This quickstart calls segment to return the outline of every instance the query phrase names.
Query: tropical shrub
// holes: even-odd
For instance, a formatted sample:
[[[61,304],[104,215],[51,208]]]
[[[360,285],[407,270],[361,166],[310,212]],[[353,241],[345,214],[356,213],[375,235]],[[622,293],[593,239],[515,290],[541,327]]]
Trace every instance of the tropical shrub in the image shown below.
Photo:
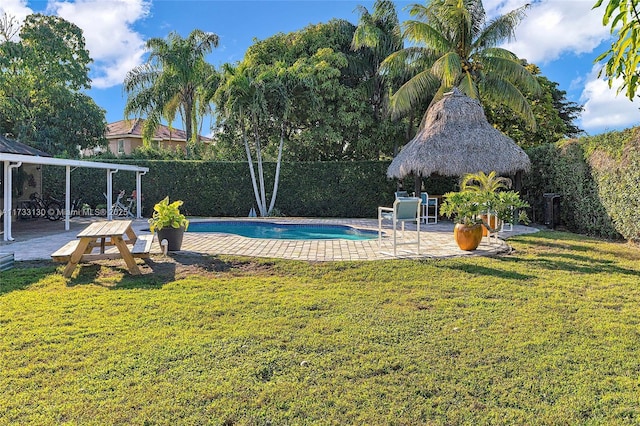
[[[168,195],[154,206],[154,211],[151,218],[148,220],[151,232],[159,231],[165,228],[173,228],[177,229],[183,227],[187,230],[189,223],[185,215],[180,212],[180,208],[184,202],[180,200],[170,203]]]

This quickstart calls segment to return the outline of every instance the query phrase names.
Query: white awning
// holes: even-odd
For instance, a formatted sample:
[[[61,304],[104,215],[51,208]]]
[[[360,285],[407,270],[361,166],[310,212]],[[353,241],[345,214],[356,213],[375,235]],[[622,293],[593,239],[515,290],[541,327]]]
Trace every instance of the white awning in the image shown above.
[[[130,171],[136,173],[136,211],[137,218],[141,218],[142,207],[141,202],[141,176],[148,172],[150,168],[138,166],[122,164],[58,158],[6,153],[0,153],[0,162],[4,163],[3,191],[4,195],[4,206],[3,210],[4,228],[3,241],[12,241],[11,225],[12,211],[12,192],[11,188],[12,182],[11,178],[13,169],[19,167],[23,164],[49,165],[66,167],[65,212],[65,230],[69,230],[70,206],[70,173],[72,167],[96,168],[106,170],[107,206],[111,206],[113,202],[112,197],[112,174],[119,171]],[[112,220],[111,209],[107,207],[107,219]]]

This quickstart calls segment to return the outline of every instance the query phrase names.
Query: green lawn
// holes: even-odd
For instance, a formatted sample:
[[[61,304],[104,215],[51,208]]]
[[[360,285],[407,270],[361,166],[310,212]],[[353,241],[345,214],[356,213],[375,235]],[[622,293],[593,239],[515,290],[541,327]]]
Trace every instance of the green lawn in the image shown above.
[[[0,274],[0,424],[162,424],[166,425],[235,424],[388,424],[479,425],[640,424],[640,250],[627,244],[609,243],[559,232],[548,232],[510,239],[515,252],[505,257],[414,261],[410,260],[316,264],[221,257],[190,256],[170,261],[155,259],[142,277],[130,277],[120,265],[85,266],[69,281],[60,276],[61,267],[17,268]]]

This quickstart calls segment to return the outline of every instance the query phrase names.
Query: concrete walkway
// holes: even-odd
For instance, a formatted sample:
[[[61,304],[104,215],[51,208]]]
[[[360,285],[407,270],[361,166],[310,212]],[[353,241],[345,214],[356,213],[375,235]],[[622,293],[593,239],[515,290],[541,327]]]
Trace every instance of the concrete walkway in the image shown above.
[[[389,225],[386,225],[381,247],[378,247],[378,239],[357,241],[349,240],[284,240],[247,238],[235,235],[215,233],[185,233],[182,251],[216,255],[223,254],[270,258],[279,258],[316,261],[376,260],[394,258]],[[0,244],[0,253],[14,253],[15,261],[36,260],[50,260],[50,254],[70,240],[76,238],[76,234],[95,218],[74,218],[69,231],[60,230],[61,223],[42,221],[29,224],[22,224],[14,230],[14,242]],[[489,243],[485,237],[477,250],[469,252],[460,250],[453,239],[453,224],[449,222],[441,222],[437,224],[421,225],[421,241],[420,254],[415,254],[415,245],[398,247],[398,258],[442,258],[464,256],[490,255],[506,251],[508,246],[504,239],[514,235],[537,232],[538,229],[519,225],[513,227],[513,231],[500,233],[500,240]],[[254,220],[282,223],[336,224],[377,231],[377,219],[337,219],[291,218],[247,219],[223,218],[210,220]],[[149,233],[147,220],[136,220],[132,226],[137,234]],[[407,237],[415,240],[415,227],[408,227]],[[161,250],[156,240],[151,252],[160,254]],[[193,223],[206,219],[192,219]]]

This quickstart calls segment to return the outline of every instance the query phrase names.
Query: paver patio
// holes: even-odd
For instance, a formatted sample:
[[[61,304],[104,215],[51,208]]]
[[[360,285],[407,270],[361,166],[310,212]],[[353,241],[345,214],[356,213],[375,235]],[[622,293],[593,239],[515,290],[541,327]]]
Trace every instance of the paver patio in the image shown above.
[[[185,233],[182,251],[215,255],[224,254],[271,258],[280,258],[313,261],[372,260],[394,258],[391,254],[392,244],[388,233],[380,249],[377,239],[356,241],[352,240],[284,240],[248,238],[229,234],[209,233]],[[397,257],[418,258],[442,258],[460,256],[492,255],[508,250],[508,244],[502,239],[519,234],[537,232],[536,228],[518,225],[512,231],[500,233],[501,240],[490,244],[485,237],[477,250],[470,252],[460,250],[453,239],[453,226],[451,222],[442,221],[437,224],[421,225],[421,255],[399,251]],[[46,232],[37,228],[46,226],[47,222],[42,222],[29,229],[28,224],[14,234],[16,241],[0,246],[0,253],[14,253],[15,261],[32,260],[49,260],[51,254],[61,245],[61,241],[67,241],[76,238],[76,234],[96,218],[74,218],[70,231],[55,230],[61,223],[50,223]],[[266,220],[284,223],[336,224],[353,226],[357,228],[377,230],[377,219],[296,218],[240,219],[221,218],[208,220]],[[148,233],[148,225],[146,220],[136,220],[133,225],[136,234]],[[156,241],[152,249],[152,253],[161,254],[160,246]],[[406,230],[415,232],[415,227],[408,226]],[[206,219],[192,219],[193,222]],[[390,226],[385,226],[385,230],[390,230]]]

